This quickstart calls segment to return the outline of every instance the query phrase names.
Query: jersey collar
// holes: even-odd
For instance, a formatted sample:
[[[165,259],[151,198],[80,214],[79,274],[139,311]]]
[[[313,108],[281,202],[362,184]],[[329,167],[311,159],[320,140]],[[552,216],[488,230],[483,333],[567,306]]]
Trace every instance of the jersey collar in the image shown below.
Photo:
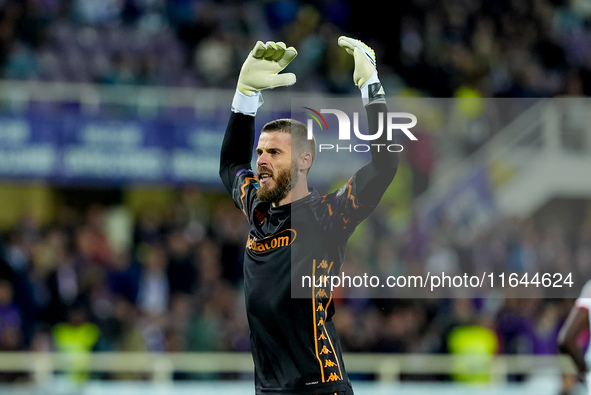
[[[288,212],[307,203],[311,200],[319,197],[318,192],[312,187],[308,187],[309,193],[304,197],[295,201],[276,207],[270,206],[269,211],[270,214],[279,214]]]

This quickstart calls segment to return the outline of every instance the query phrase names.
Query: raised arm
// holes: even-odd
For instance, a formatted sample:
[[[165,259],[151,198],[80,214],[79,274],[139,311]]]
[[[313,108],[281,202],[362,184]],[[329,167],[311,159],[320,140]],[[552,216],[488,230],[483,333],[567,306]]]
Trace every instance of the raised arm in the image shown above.
[[[289,86],[296,82],[295,74],[289,73],[278,74],[298,55],[294,47],[288,47],[282,42],[264,42],[258,41],[247,57],[241,69],[232,105],[232,111],[221,148],[219,173],[224,185],[229,192],[233,193],[234,185],[236,178],[245,171],[250,171],[255,133],[254,118],[258,109],[263,102],[261,91],[281,86]]]
[[[353,77],[355,83],[360,89],[363,102],[366,108],[369,133],[372,134],[379,130],[379,118],[382,117],[381,125],[386,126],[387,109],[384,91],[378,77],[374,51],[361,41],[342,36],[338,39],[338,44],[354,57],[355,65]],[[396,174],[399,161],[398,154],[390,152],[384,147],[396,143],[392,140],[388,141],[386,133],[382,133],[381,137],[376,140],[371,146],[371,162],[364,166],[355,174],[356,192],[357,198],[361,204],[369,206],[377,205]]]
[[[238,112],[233,112],[230,116],[222,144],[220,158],[220,168],[219,173],[224,185],[229,192],[232,192],[235,178],[241,171],[250,170],[252,157],[252,149],[254,144],[255,134],[255,127],[254,116],[248,115]]]

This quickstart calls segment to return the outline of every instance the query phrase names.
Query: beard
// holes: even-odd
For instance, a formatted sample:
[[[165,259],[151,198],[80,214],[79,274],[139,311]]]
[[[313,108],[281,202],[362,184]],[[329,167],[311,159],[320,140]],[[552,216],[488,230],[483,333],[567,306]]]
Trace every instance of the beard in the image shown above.
[[[277,203],[284,199],[290,191],[294,188],[297,183],[299,176],[296,162],[293,162],[290,168],[286,169],[279,169],[272,177],[275,182],[275,187],[270,187],[265,184],[259,183],[259,187],[257,191],[257,198],[262,201],[268,203]],[[259,167],[259,174],[261,173],[261,169]],[[293,174],[291,173],[293,168]]]

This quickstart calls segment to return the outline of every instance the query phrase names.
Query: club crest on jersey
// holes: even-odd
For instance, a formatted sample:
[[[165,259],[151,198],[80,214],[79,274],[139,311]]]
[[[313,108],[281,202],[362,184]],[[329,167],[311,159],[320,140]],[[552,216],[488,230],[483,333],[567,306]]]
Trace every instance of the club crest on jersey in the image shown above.
[[[296,239],[297,233],[294,229],[286,229],[273,235],[267,237],[263,239],[259,240],[249,235],[247,241],[246,248],[258,252],[266,252],[277,248],[290,246],[289,245]]]
[[[260,211],[256,209],[254,209],[254,217],[257,223],[261,223],[264,219],[266,215]]]

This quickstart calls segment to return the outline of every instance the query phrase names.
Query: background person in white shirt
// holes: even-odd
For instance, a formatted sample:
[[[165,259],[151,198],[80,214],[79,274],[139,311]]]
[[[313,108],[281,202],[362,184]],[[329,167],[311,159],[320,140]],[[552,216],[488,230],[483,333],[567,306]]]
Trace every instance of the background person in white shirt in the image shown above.
[[[588,393],[591,394],[591,376],[588,368],[591,363],[591,346],[585,352],[577,340],[581,332],[589,329],[591,317],[590,313],[591,309],[591,279],[584,286],[579,297],[576,300],[558,336],[558,344],[560,351],[569,355],[575,363],[580,379],[586,381]]]

